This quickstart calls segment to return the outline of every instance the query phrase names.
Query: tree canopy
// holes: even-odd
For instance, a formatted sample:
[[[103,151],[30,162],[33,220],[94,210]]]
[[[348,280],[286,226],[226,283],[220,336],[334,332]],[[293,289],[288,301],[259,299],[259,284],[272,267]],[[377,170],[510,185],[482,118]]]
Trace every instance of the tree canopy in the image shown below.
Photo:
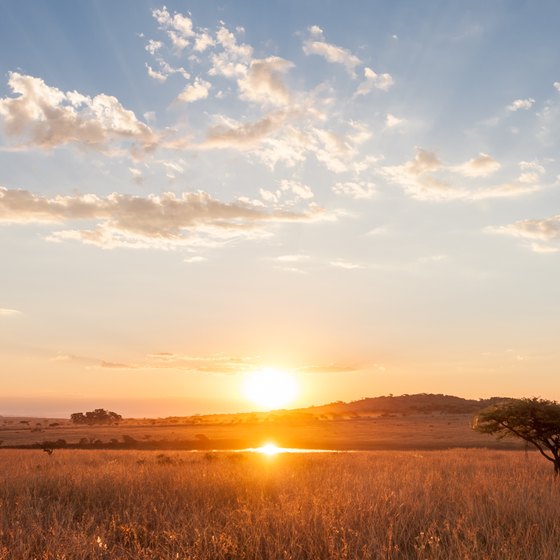
[[[493,405],[484,409],[474,417],[472,427],[477,431],[498,436],[499,438],[510,437],[519,438],[536,447],[543,456],[554,464],[555,475],[560,475],[560,403],[535,397],[531,398],[515,399]]]
[[[117,422],[121,420],[122,416],[114,412],[103,409],[97,409],[84,413],[80,412],[74,413],[70,415],[71,421],[76,424],[105,424]]]

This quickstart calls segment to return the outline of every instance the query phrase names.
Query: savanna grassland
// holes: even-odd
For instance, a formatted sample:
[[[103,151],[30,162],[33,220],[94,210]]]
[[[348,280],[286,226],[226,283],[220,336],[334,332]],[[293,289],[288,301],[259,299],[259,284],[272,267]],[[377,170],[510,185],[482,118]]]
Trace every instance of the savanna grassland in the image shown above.
[[[162,559],[198,560],[241,559],[419,559],[558,560],[560,536],[560,483],[553,479],[551,465],[534,452],[459,449],[444,451],[376,451],[352,453],[282,454],[270,457],[257,454],[86,450],[57,450],[50,456],[38,450],[0,450],[0,560]]]
[[[292,413],[281,417],[265,416],[202,417],[195,422],[190,419],[166,419],[156,420],[128,419],[113,425],[76,426],[66,420],[38,419],[19,420],[5,418],[0,424],[0,438],[3,447],[38,445],[44,443],[63,442],[62,446],[77,446],[95,449],[113,449],[126,448],[167,450],[214,449],[240,449],[259,446],[271,441],[282,447],[347,450],[413,450],[446,449],[452,447],[511,449],[523,449],[523,445],[513,439],[500,441],[471,429],[472,414],[396,414],[353,417],[312,418]]]

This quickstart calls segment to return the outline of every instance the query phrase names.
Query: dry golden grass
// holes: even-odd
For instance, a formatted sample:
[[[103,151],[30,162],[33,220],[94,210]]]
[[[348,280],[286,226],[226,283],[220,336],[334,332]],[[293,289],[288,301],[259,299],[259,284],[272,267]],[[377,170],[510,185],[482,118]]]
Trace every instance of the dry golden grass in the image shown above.
[[[129,451],[57,451],[50,457],[39,451],[0,451],[0,560],[161,559],[199,560],[240,559],[419,559],[558,560],[560,536],[560,481],[553,481],[551,466],[534,453],[475,450],[458,450],[439,452],[378,452],[265,456],[245,454],[172,452],[168,453]]]
[[[267,440],[274,440],[281,446],[292,447],[335,449],[391,450],[446,449],[450,447],[491,447],[501,449],[513,448],[522,449],[522,444],[515,440],[500,441],[471,429],[472,414],[419,414],[403,416],[399,415],[328,420],[293,419],[289,421],[226,423],[207,424],[203,426],[194,424],[172,424],[128,423],[111,426],[98,425],[94,426],[71,425],[68,421],[52,428],[50,421],[45,421],[41,432],[32,431],[33,427],[15,423],[0,425],[0,439],[5,447],[34,444],[39,442],[63,439],[69,444],[76,444],[83,438],[92,441],[109,442],[112,438],[121,441],[124,434],[132,437],[142,444],[152,444],[161,448],[203,448],[196,434],[203,434],[209,439],[207,447],[222,449],[257,447]]]

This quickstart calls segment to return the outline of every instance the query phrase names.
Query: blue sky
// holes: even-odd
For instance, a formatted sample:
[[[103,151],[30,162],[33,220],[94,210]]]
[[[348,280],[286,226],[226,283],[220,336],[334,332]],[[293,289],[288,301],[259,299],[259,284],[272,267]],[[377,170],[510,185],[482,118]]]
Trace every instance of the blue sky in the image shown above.
[[[559,196],[560,42],[555,26],[560,12],[557,2],[325,2],[33,2],[2,2],[0,12],[0,254],[3,264],[0,298],[0,368],[6,380],[0,413],[68,413],[78,406],[110,404],[126,414],[170,414],[251,409],[241,394],[243,375],[271,366],[295,374],[301,389],[297,406],[390,393],[443,392],[465,396],[538,395],[557,399],[560,230]]]

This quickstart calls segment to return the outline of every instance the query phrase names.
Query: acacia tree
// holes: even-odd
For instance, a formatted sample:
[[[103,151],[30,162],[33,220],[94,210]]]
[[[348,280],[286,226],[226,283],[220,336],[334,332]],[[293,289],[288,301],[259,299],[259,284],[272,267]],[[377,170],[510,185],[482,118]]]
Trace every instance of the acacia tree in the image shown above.
[[[473,429],[479,432],[495,435],[499,438],[512,437],[520,438],[537,448],[540,453],[554,465],[554,472],[556,476],[560,476],[560,402],[536,398],[524,398],[522,399],[514,399],[493,405],[483,410],[474,417],[472,425]]]
[[[80,412],[71,414],[70,418],[73,423],[78,424],[104,424],[118,422],[122,419],[122,416],[114,412],[103,409],[96,409],[93,411],[89,411],[84,414]]]

